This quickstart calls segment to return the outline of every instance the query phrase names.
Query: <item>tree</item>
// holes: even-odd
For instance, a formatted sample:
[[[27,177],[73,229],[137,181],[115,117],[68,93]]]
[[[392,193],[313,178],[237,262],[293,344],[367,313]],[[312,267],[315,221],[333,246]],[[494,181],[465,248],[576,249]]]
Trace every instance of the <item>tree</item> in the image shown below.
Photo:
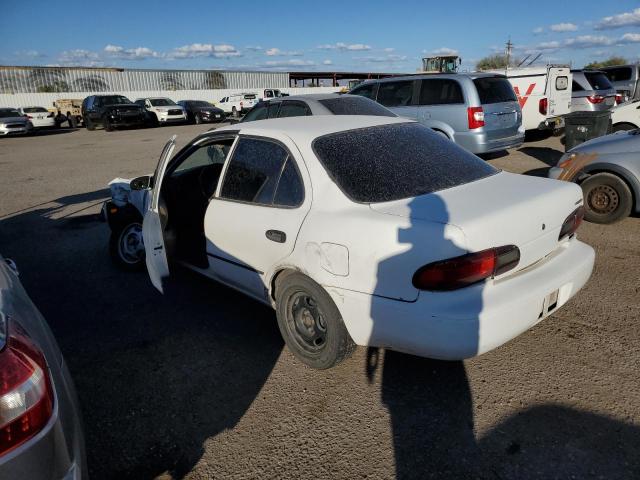
[[[612,56],[605,60],[598,62],[599,61],[594,61],[584,66],[585,69],[596,69],[610,66],[623,65],[629,63],[626,58],[618,56]]]
[[[488,56],[481,59],[476,63],[476,70],[485,70],[502,69],[507,66],[507,58],[505,54],[495,54]],[[521,61],[512,57],[509,66],[517,66]]]

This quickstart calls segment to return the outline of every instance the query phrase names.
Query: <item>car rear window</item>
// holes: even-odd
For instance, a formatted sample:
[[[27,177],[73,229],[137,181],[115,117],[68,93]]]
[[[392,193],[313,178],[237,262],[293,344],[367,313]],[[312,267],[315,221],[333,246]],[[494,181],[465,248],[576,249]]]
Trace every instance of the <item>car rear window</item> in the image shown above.
[[[355,202],[366,203],[384,202],[417,196],[464,184],[495,174],[499,171],[472,154],[424,126],[414,122],[377,126],[325,135],[314,140],[313,149],[331,178],[346,195]]]
[[[0,118],[2,118],[21,117],[22,116],[17,110],[11,109],[0,109]]]
[[[335,115],[362,115],[385,116],[396,117],[397,115],[374,101],[364,97],[351,96],[349,97],[341,97],[319,100],[320,103]]]
[[[43,113],[48,112],[45,108],[41,107],[27,107],[22,110],[26,113]]]
[[[481,104],[490,104],[506,102],[517,101],[512,85],[506,78],[492,77],[484,77],[474,79],[473,82],[477,89]]]
[[[609,78],[609,80],[613,82],[630,80],[632,76],[632,67],[619,67],[617,68],[608,68],[604,71],[605,75]]]
[[[585,77],[591,86],[594,90],[606,90],[613,89],[613,86],[609,80],[604,73],[600,72],[584,72]]]

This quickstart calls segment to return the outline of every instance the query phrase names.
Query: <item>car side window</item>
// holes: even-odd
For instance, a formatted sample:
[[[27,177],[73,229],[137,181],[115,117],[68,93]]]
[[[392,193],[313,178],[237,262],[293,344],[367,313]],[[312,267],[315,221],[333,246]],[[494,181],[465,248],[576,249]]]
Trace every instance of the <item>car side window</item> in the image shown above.
[[[464,103],[464,99],[460,85],[457,81],[448,79],[423,79],[421,83],[419,101],[419,105],[433,105],[456,104]]]
[[[413,93],[413,81],[399,81],[397,82],[384,82],[380,83],[377,96],[377,101],[384,106],[388,107],[407,106],[411,104]]]
[[[218,164],[221,168],[224,163],[226,158],[233,143],[233,139],[226,139],[203,145],[198,147],[194,150],[172,171],[171,175],[178,174],[201,167]]]
[[[274,198],[273,204],[277,206],[282,206],[293,207],[301,205],[304,199],[304,190],[303,183],[298,170],[292,157],[289,156],[280,177]]]
[[[358,87],[349,93],[361,96],[375,100],[375,87],[378,85],[375,83],[369,83],[371,84],[366,84]]]
[[[250,138],[241,138],[238,142],[233,155],[228,165],[220,194],[221,198],[270,206],[273,202],[274,196],[282,170],[289,153],[279,144],[269,141]]]
[[[267,109],[267,118],[271,119],[272,118],[276,118],[280,107],[280,102],[272,102],[274,103],[270,103]]]
[[[251,109],[245,116],[242,120],[243,123],[250,121],[266,119],[267,117],[267,104],[261,104],[263,105],[258,105]]]
[[[287,117],[306,116],[311,115],[309,108],[306,104],[302,102],[292,101],[284,101],[282,103],[278,117],[281,118]]]

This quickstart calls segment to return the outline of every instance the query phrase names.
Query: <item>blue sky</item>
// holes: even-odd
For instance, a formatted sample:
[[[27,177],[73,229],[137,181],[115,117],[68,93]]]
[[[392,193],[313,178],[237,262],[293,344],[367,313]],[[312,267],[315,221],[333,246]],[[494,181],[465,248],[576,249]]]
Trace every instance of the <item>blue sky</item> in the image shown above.
[[[172,2],[140,0],[98,2],[68,0],[60,2],[34,0],[4,1],[0,18],[2,37],[0,44],[0,65],[61,65],[118,66],[132,68],[201,68],[283,70],[415,71],[426,54],[455,51],[463,58],[463,68],[472,69],[479,58],[503,50],[508,37],[515,44],[515,56],[541,53],[540,62],[571,63],[575,66],[616,54],[637,62],[640,55],[640,2],[619,0],[612,2],[585,0],[578,2],[545,1],[470,1],[434,2],[418,1],[318,2],[273,0],[234,2],[208,0]]]

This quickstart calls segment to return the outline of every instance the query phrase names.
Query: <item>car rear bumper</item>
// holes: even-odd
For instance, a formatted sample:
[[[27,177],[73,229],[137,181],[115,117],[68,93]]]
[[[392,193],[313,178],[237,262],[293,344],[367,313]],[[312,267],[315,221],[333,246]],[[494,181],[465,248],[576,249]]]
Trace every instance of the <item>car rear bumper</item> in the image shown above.
[[[30,129],[26,126],[24,127],[16,127],[12,128],[0,127],[0,135],[23,135],[29,133]]]
[[[524,130],[519,130],[515,135],[497,138],[491,138],[489,133],[483,132],[470,132],[462,134],[456,134],[455,139],[456,143],[475,154],[483,153],[487,153],[504,150],[521,146],[524,141]]]
[[[452,292],[421,292],[416,302],[406,302],[335,288],[327,288],[339,309],[349,332],[356,344],[382,347],[426,357],[448,360],[457,360],[472,357],[490,351],[521,334],[560,308],[582,288],[591,275],[595,256],[593,248],[573,238],[562,245],[546,258],[522,271],[509,276]],[[557,291],[556,305],[550,305],[549,297]]]
[[[54,117],[44,119],[40,120],[31,120],[31,122],[34,128],[48,128],[53,127],[56,125]]]

